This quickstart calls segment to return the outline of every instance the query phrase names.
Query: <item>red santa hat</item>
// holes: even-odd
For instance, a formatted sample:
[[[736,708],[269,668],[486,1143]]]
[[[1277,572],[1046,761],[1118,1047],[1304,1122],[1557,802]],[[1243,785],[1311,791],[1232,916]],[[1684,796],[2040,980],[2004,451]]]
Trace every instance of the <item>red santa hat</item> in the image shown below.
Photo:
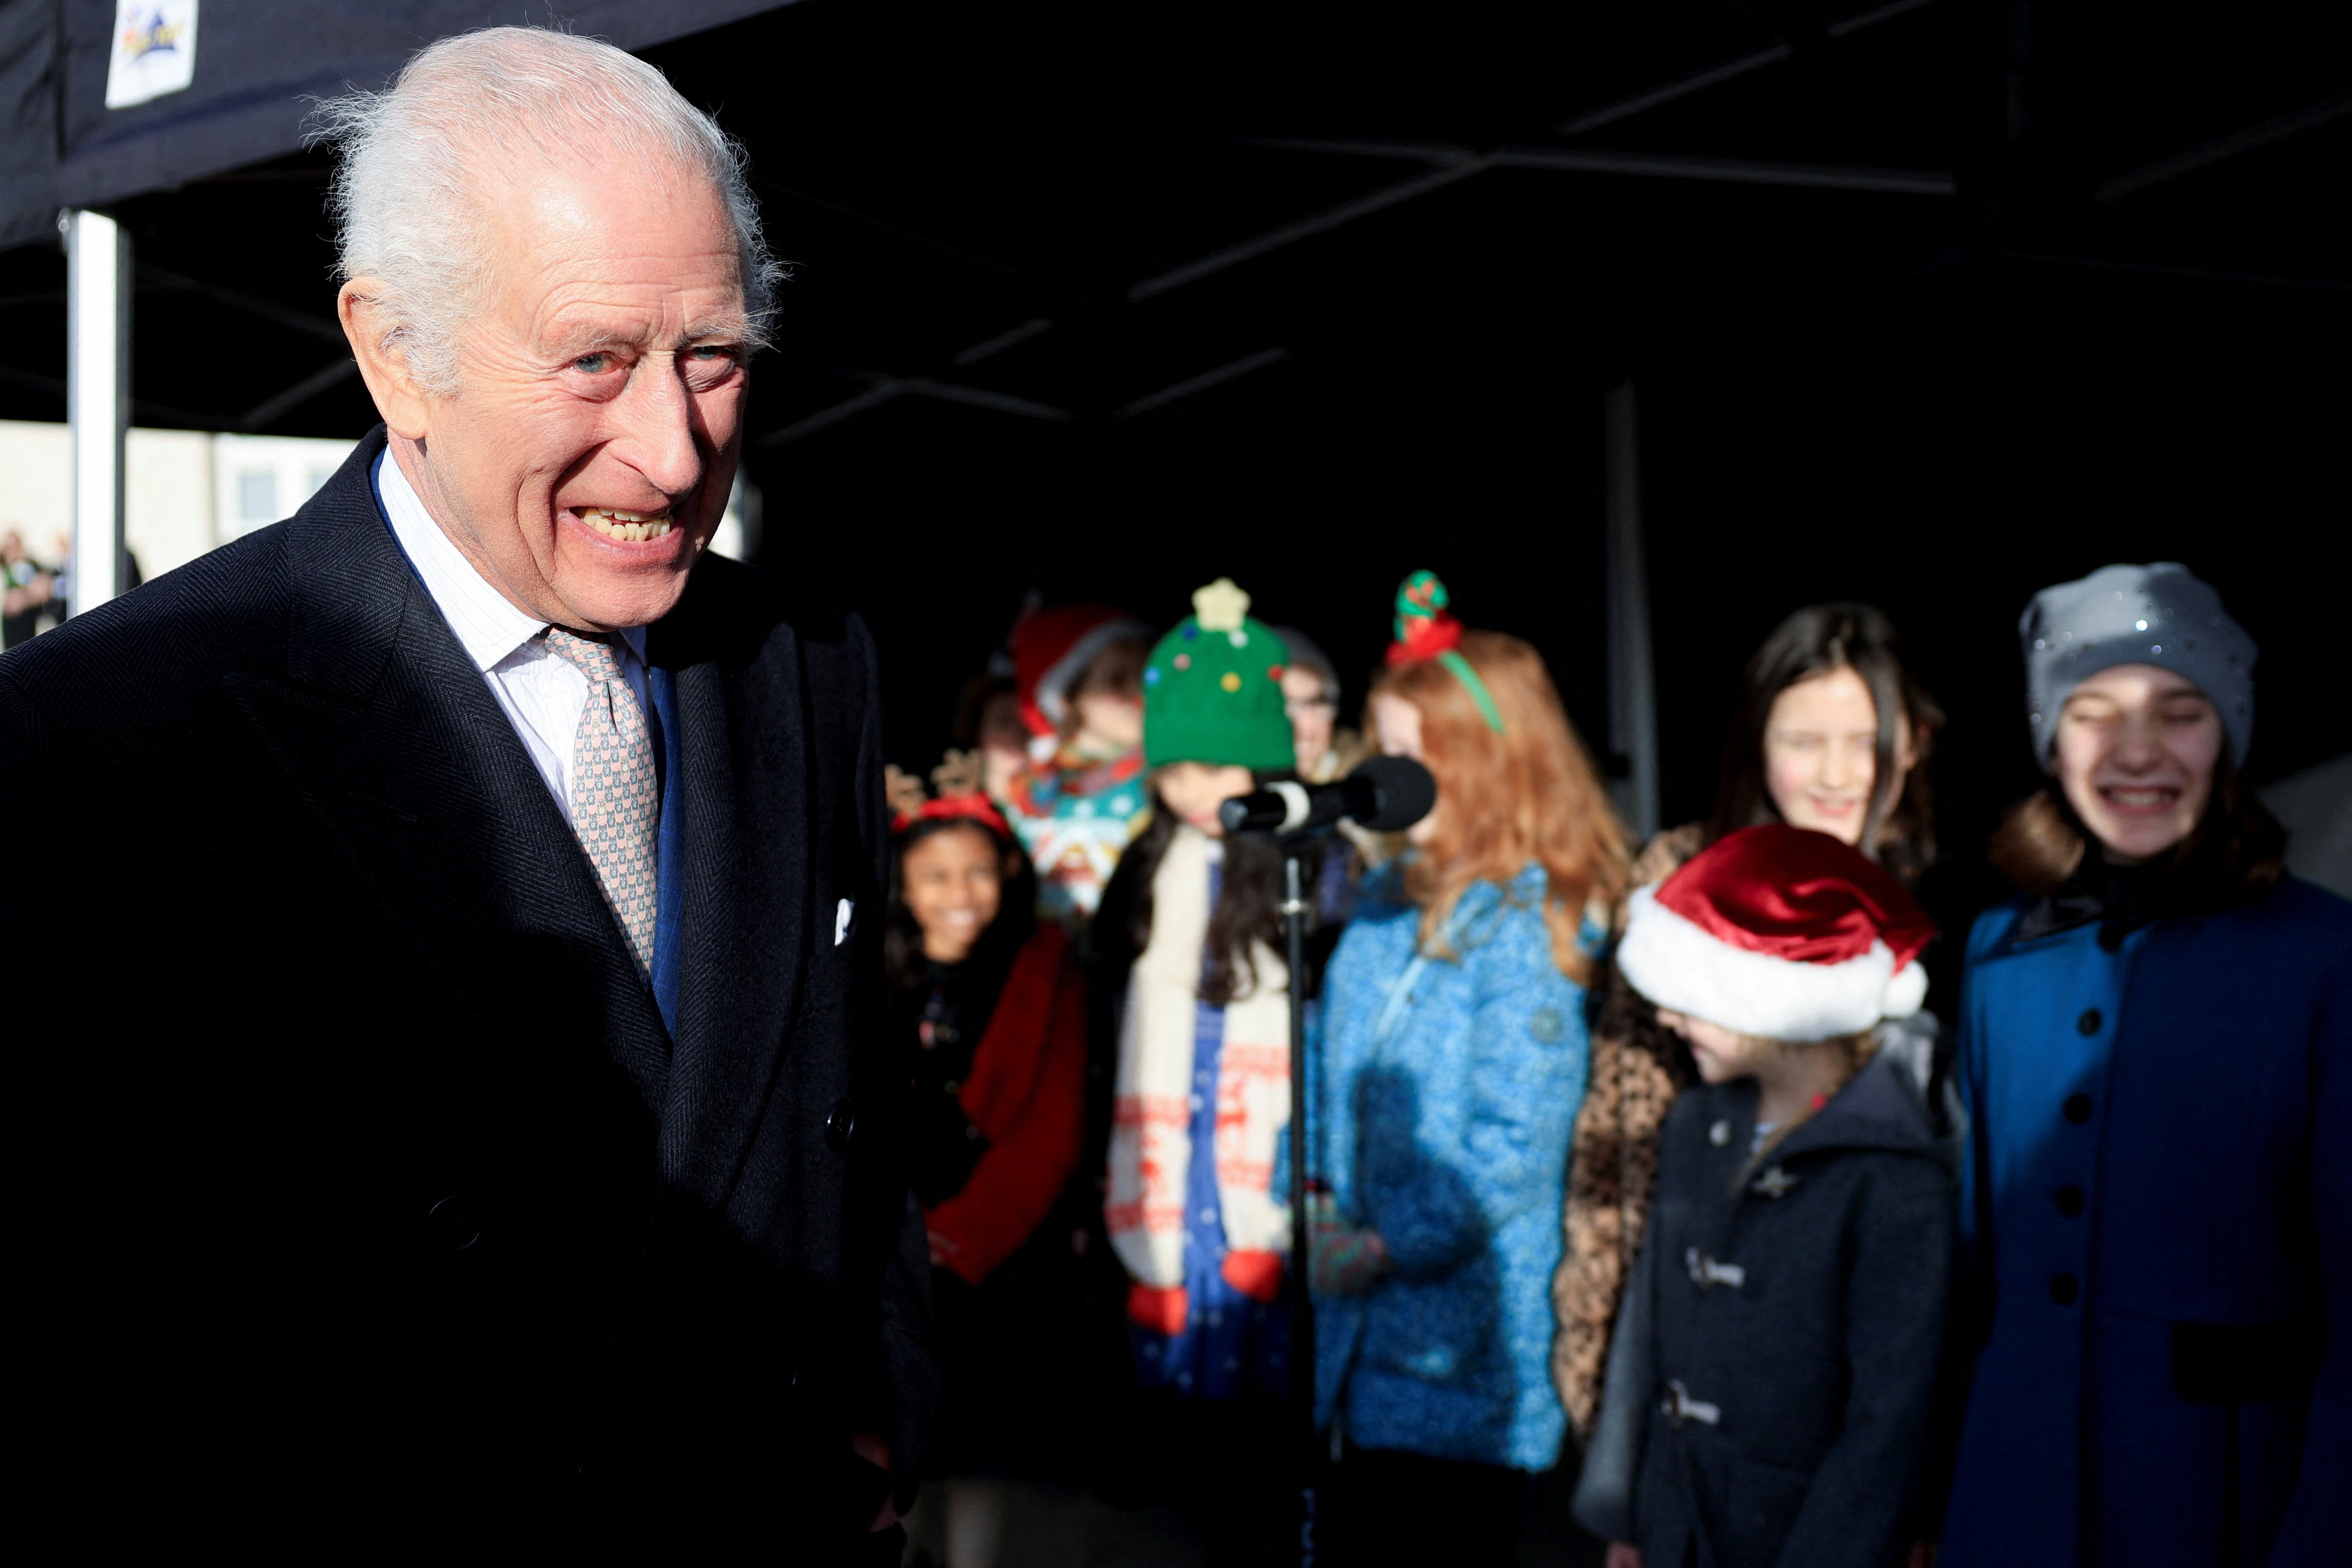
[[[1754,1037],[1805,1042],[1852,1034],[1920,1009],[1927,984],[1917,958],[1936,933],[1928,917],[1889,872],[1831,834],[1773,823],[1739,831],[1705,850],[1661,884],[1634,892],[1615,960],[1628,982],[1657,1006]]]
[[[1147,625],[1107,605],[1079,604],[1028,612],[1013,628],[1008,638],[1023,717],[1035,737],[1055,736],[1066,714],[1069,690],[1087,665],[1107,645],[1125,638],[1149,640],[1152,633]]]

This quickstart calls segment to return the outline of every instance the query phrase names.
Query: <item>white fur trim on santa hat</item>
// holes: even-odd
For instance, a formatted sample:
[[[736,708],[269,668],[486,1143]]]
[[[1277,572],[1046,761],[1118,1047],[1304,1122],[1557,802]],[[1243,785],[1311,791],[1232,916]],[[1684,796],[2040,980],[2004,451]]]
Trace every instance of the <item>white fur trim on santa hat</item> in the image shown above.
[[[1925,1002],[1926,977],[1916,960],[1896,970],[1892,951],[1881,941],[1857,957],[1832,964],[1789,960],[1733,946],[1658,903],[1653,887],[1637,888],[1629,902],[1627,929],[1615,955],[1619,969],[1637,991],[1659,1007],[1758,1038],[1804,1042],[1858,1033],[1884,1019],[1910,1016]]]

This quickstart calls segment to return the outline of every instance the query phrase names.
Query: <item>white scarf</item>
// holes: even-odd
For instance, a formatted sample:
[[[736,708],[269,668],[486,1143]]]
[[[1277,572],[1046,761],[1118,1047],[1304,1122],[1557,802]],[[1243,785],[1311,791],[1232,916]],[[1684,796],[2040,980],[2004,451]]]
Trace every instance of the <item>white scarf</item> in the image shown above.
[[[1153,877],[1151,934],[1131,973],[1119,1046],[1108,1162],[1108,1225],[1113,1248],[1134,1280],[1165,1290],[1182,1285],[1198,988],[1208,919],[1210,871],[1223,846],[1190,825],[1180,825],[1171,838]],[[1224,1008],[1216,1096],[1214,1159],[1224,1239],[1231,1252],[1287,1252],[1290,1210],[1270,1192],[1276,1148],[1290,1117],[1288,977],[1286,964],[1260,941],[1251,946],[1253,986]]]

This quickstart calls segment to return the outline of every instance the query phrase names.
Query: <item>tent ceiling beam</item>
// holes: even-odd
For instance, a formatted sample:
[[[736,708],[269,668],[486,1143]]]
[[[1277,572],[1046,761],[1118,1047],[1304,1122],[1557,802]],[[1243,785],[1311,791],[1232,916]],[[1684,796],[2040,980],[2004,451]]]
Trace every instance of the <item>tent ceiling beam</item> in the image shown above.
[[[2352,112],[2352,90],[2311,103],[2301,109],[2153,162],[2106,181],[2094,191],[2094,202],[2103,204],[2120,201],[2162,183],[2318,128]]]
[[[1783,41],[1733,58],[1560,121],[1555,128],[1559,134],[1571,136],[1586,133],[1664,106],[1794,57],[1798,51],[1794,43]],[[1892,0],[1887,4],[1828,25],[1822,30],[1828,38],[1841,39],[1931,4],[1934,0]]]

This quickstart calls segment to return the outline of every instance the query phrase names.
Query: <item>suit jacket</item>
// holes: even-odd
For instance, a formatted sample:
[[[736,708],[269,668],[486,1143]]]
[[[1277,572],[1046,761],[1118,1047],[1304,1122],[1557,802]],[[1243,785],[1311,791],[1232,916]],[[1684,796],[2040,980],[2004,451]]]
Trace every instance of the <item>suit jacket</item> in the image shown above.
[[[8,1005],[38,1204],[24,1242],[41,1346],[29,1410],[62,1487],[90,1480],[247,1519],[292,1499],[344,1501],[407,1521],[490,1511],[546,1521],[657,1511],[690,1493],[698,1525],[853,1545],[880,1498],[878,1474],[848,1458],[852,1429],[886,1434],[911,1475],[933,1394],[923,1244],[895,1146],[897,1111],[875,1008],[887,855],[873,645],[856,617],[737,562],[706,557],[646,648],[677,719],[664,789],[683,834],[678,863],[662,868],[678,974],[673,1036],[546,785],[381,518],[368,481],[381,428],[300,512],[33,642],[0,661],[0,819],[34,829],[0,873],[0,940],[40,972]]]

